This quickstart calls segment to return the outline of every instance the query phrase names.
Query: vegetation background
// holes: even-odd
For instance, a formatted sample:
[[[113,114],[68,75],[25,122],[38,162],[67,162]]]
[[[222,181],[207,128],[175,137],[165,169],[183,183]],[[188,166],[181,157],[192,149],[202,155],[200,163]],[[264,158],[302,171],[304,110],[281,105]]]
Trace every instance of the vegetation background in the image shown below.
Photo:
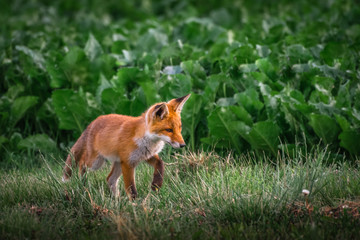
[[[166,0],[116,1],[85,0],[75,1],[15,0],[1,1],[0,18],[0,136],[1,196],[0,233],[7,238],[34,238],[74,236],[87,237],[88,232],[97,232],[99,239],[107,235],[138,238],[199,237],[203,235],[216,238],[276,236],[289,237],[319,236],[326,237],[357,236],[358,219],[360,132],[360,6],[355,0],[291,1],[287,0],[271,1],[190,0],[178,1]],[[139,116],[150,104],[189,94],[193,93],[182,113],[183,133],[189,148],[175,156],[168,148],[162,157],[169,162],[167,186],[157,195],[150,194],[132,205],[123,199],[114,203],[103,182],[105,171],[87,181],[77,179],[67,185],[61,185],[58,180],[65,155],[86,126],[99,115],[113,113]],[[299,204],[301,188],[310,188],[315,211],[309,203]],[[150,181],[151,173],[140,166],[139,177]],[[212,226],[209,231],[187,225]],[[62,216],[58,219],[50,218],[54,211]],[[74,226],[67,230],[60,226],[64,223]],[[341,208],[347,206],[350,218]],[[325,208],[335,209],[332,216]],[[242,185],[249,186],[245,195]],[[264,231],[256,235],[258,228]],[[46,228],[56,229],[49,233]]]

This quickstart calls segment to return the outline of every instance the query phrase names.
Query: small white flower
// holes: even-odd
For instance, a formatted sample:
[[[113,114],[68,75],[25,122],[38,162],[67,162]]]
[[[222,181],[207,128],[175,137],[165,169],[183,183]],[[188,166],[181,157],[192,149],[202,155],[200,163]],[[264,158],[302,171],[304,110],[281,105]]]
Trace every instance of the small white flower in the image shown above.
[[[305,196],[309,195],[310,191],[306,189],[303,189],[302,192],[304,195]]]

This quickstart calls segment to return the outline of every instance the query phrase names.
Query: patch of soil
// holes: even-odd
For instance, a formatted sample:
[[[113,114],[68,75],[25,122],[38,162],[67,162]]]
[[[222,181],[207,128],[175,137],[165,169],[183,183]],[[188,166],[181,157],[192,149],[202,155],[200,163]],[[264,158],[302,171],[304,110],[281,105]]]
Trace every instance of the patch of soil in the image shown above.
[[[325,216],[337,219],[338,218],[345,215],[346,213],[349,217],[350,216],[355,219],[360,219],[360,201],[354,202],[356,201],[345,201],[345,202],[336,207],[332,207],[326,206],[321,208],[320,211]]]
[[[360,200],[356,200],[358,201],[345,201],[341,203],[337,206],[332,207],[330,206],[326,206],[320,207],[318,211],[315,213],[335,219],[341,218],[342,217],[346,215],[352,218],[353,219],[360,220]],[[300,217],[301,218],[305,216],[306,215],[311,217],[314,211],[314,207],[310,204],[305,202],[295,202],[287,206],[288,209],[290,214],[292,214],[296,217]]]

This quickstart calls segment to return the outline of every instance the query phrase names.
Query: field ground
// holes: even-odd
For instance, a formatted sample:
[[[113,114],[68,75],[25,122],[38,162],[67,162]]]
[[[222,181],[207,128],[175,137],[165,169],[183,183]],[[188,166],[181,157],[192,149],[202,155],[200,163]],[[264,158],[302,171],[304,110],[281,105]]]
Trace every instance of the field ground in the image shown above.
[[[13,0],[0,5],[0,141],[0,239],[261,239],[360,239],[360,14],[360,4],[355,0],[294,1],[288,0],[253,1],[237,0],[155,0],[122,1],[116,0],[83,0],[77,1]],[[100,115],[113,113],[138,116],[154,103],[184,96],[193,93],[182,112],[183,136],[189,148],[180,152],[163,151],[162,158],[167,162],[163,188],[158,192],[151,192],[152,169],[144,163],[137,168],[138,199],[131,202],[126,197],[122,180],[119,185],[121,196],[118,200],[112,197],[105,180],[111,166],[81,178],[75,176],[69,183],[61,183],[61,170],[64,164],[64,155],[90,122]],[[213,150],[223,157],[210,152],[193,152],[200,148]],[[303,188],[311,192],[306,196],[302,195]],[[230,150],[234,155],[226,156]]]
[[[250,155],[221,157],[213,153],[195,153],[186,151],[172,155],[164,153],[163,158],[167,163],[163,187],[157,194],[150,190],[152,169],[145,164],[140,164],[137,170],[137,178],[138,198],[131,203],[125,195],[122,180],[120,182],[121,196],[118,200],[112,197],[104,180],[110,168],[109,164],[97,172],[90,172],[83,180],[75,176],[69,183],[60,182],[62,163],[56,164],[54,158],[38,156],[42,162],[41,167],[21,168],[0,171],[0,239],[103,239],[109,237],[113,239],[230,239],[234,238],[253,239],[279,238],[286,239],[360,239],[360,183],[359,162],[332,164],[330,155],[324,150],[316,150],[305,153],[297,152],[295,157],[279,156],[276,163],[266,159],[255,159]],[[302,194],[303,188],[311,191],[307,197]]]

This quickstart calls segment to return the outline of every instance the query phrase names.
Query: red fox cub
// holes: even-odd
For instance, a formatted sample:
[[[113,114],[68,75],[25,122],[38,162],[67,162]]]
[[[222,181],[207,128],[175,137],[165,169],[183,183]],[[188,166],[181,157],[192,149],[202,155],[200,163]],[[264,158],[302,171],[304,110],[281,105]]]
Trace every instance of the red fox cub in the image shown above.
[[[137,196],[137,192],[135,184],[135,168],[139,162],[145,161],[155,169],[152,184],[152,189],[156,190],[162,186],[163,181],[164,165],[158,154],[163,148],[166,142],[175,148],[180,148],[186,146],[181,133],[181,119],[180,114],[183,106],[190,96],[190,94],[185,96],[165,102],[155,104],[140,116],[136,117],[114,114],[104,115],[100,116],[91,123],[82,134],[71,149],[71,153],[68,155],[64,169],[63,181],[68,180],[72,173],[71,167],[73,157],[81,175],[85,173],[86,169],[97,170],[103,165],[105,158],[113,163],[112,169],[107,178],[108,185],[115,196],[119,194],[117,185],[119,178],[122,172],[127,194],[133,199]]]

